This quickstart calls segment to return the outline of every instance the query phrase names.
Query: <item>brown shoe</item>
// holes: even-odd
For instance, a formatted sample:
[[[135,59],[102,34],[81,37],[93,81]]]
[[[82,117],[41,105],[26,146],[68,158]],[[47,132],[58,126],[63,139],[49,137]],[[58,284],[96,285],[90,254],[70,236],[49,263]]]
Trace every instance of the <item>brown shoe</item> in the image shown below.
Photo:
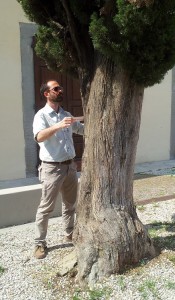
[[[47,253],[47,247],[42,245],[37,245],[35,246],[34,257],[38,259],[42,259],[46,257]]]

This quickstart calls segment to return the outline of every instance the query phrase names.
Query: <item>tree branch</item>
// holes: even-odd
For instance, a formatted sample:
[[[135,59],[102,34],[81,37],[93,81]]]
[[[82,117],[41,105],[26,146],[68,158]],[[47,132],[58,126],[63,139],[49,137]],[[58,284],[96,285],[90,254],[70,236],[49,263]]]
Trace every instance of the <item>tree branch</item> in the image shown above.
[[[80,65],[83,66],[84,64],[82,57],[80,46],[81,45],[81,41],[78,36],[77,31],[78,33],[78,30],[74,21],[74,18],[72,14],[68,5],[68,1],[66,0],[61,0],[61,2],[65,10],[67,17],[69,29],[73,43],[77,52],[79,60]]]
[[[116,1],[114,0],[106,0],[105,4],[104,5],[100,10],[100,15],[110,15],[112,11],[116,8]]]
[[[64,28],[61,24],[53,20],[50,20],[50,23],[56,26],[58,29],[63,30]]]

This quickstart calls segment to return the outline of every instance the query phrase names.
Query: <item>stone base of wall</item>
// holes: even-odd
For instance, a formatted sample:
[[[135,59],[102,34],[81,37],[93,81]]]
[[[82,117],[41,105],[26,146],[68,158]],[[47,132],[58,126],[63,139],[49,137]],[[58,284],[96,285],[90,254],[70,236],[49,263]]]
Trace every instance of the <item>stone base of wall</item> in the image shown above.
[[[37,208],[39,204],[41,196],[41,187],[40,183],[35,185],[15,187],[13,188],[8,188],[0,190],[0,228],[5,227],[27,223],[35,221],[35,217]],[[59,194],[57,200],[56,205],[51,217],[61,216],[61,194]]]

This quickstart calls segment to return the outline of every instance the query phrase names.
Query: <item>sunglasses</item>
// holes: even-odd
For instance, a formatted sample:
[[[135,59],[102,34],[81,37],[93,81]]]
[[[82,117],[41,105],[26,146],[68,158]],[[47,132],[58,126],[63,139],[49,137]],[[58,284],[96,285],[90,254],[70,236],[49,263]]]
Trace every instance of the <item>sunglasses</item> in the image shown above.
[[[59,91],[63,91],[63,88],[61,86],[57,86],[55,87],[54,87],[50,89],[49,90],[49,91],[53,91],[58,92]]]

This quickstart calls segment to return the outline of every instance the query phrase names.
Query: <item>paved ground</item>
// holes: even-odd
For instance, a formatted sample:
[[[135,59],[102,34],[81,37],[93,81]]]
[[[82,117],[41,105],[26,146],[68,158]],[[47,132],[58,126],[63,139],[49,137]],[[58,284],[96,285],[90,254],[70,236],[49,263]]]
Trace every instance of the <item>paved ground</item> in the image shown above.
[[[134,199],[137,203],[141,204],[146,204],[152,202],[168,200],[175,198],[175,160],[168,160],[170,161],[153,162],[151,163],[139,164],[135,166],[134,185]]]
[[[145,204],[153,202],[175,199],[175,176],[170,174],[166,175],[155,175],[147,174],[149,175],[144,174],[144,175],[137,174],[136,176],[135,174],[134,187],[134,200],[139,204]]]

